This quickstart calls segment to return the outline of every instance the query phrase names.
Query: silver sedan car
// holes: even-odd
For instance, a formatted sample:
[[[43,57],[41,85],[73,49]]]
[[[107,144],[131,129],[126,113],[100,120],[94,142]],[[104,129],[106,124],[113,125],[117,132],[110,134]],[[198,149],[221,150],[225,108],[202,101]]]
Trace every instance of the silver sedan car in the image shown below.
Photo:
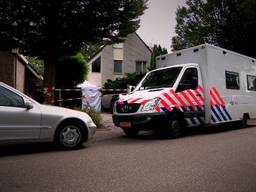
[[[96,126],[90,117],[85,113],[77,111],[59,107],[44,105],[40,104],[17,90],[5,84],[0,82],[0,143],[35,141],[53,141],[58,145],[67,149],[79,148],[82,144],[92,138],[96,130]]]

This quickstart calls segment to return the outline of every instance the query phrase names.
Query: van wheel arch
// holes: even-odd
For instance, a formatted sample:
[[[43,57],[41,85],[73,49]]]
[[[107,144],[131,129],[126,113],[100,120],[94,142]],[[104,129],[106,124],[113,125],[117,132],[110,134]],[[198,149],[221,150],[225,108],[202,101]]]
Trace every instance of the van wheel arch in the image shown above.
[[[171,137],[176,138],[177,138],[183,135],[184,129],[186,125],[185,123],[185,119],[184,114],[180,111],[177,111],[173,112],[170,116],[170,123],[168,128],[168,132],[169,132]]]
[[[245,113],[244,112],[243,117],[241,121],[241,125],[243,129],[244,128],[248,127],[248,121],[250,118],[249,113]]]

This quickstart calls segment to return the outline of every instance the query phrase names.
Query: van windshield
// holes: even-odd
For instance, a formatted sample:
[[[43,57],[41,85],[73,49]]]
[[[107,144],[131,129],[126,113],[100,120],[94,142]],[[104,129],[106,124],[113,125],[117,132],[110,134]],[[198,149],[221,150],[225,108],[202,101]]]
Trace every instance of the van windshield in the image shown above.
[[[170,68],[154,71],[149,73],[146,77],[141,84],[141,85],[139,88],[139,90],[150,89],[159,88],[172,87],[174,84],[182,68],[183,67],[172,67],[174,68]]]

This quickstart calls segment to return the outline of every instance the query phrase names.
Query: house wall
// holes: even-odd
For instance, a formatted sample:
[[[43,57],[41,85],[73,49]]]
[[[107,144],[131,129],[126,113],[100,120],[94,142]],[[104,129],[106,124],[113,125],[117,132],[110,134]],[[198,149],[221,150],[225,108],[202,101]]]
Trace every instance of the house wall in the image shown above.
[[[13,87],[15,87],[14,76],[14,67],[13,60],[14,62],[13,54],[10,52],[8,52],[0,51],[0,81],[5,83]]]
[[[100,55],[101,57],[101,52],[95,56],[88,64],[89,66],[88,81],[93,84],[99,87],[101,87],[101,82],[102,76],[100,71],[100,73],[96,72],[92,72],[92,64]],[[101,58],[101,72],[103,67],[102,64],[102,56]]]
[[[24,58],[23,58],[19,55],[16,53],[10,52],[0,51],[0,81],[5,83],[17,89],[22,92],[26,91],[25,90],[25,63]]]
[[[146,61],[148,67],[150,63],[151,52],[141,39],[140,39],[136,33],[128,35],[128,36],[124,43],[120,44],[110,45],[104,47],[89,63],[89,68],[88,81],[100,87],[103,87],[105,82],[109,79],[113,80],[117,78],[124,77],[128,73],[132,73],[136,72],[136,61]],[[101,55],[101,72],[99,73],[92,72],[92,63]],[[114,73],[114,60],[123,60],[122,69],[123,69],[121,74]]]
[[[25,90],[25,66],[18,58],[16,61],[16,74],[17,72],[16,79],[16,89],[17,89],[22,92],[26,91]],[[14,58],[16,58],[19,56],[14,56]]]
[[[124,73],[132,73],[136,71],[136,61],[146,61],[148,66],[150,65],[151,53],[149,50],[140,38],[134,33],[129,35],[126,41],[124,43],[124,69]]]
[[[113,47],[114,46],[110,45],[104,48],[102,52],[102,72],[101,87],[103,87],[105,82],[109,79],[111,79],[112,80],[114,76],[114,68]]]
[[[114,46],[107,46],[107,47],[103,49],[104,55],[103,59],[104,63],[102,61],[103,67],[104,65],[104,70],[102,70],[102,86],[109,79],[113,80],[114,79],[118,78],[123,77],[128,73],[132,73],[136,72],[136,61],[146,61],[148,67],[150,63],[151,53],[151,52],[146,46],[143,42],[138,36],[138,35],[134,33],[129,35],[123,44],[123,50],[119,49]],[[122,58],[123,60],[123,70],[122,74],[115,74],[114,71],[114,64],[113,60],[115,59],[119,59]]]

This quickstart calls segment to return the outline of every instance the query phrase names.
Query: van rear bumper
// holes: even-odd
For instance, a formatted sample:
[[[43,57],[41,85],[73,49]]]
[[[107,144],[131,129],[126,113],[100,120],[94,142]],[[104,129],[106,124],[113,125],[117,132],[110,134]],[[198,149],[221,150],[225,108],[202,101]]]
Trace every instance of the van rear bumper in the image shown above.
[[[116,127],[117,126],[123,128],[134,128],[142,130],[149,130],[165,128],[168,124],[170,119],[170,112],[169,114],[165,113],[150,113],[148,114],[120,114],[122,115],[117,114],[113,114],[112,117],[113,121]],[[122,125],[127,124],[124,126]]]

